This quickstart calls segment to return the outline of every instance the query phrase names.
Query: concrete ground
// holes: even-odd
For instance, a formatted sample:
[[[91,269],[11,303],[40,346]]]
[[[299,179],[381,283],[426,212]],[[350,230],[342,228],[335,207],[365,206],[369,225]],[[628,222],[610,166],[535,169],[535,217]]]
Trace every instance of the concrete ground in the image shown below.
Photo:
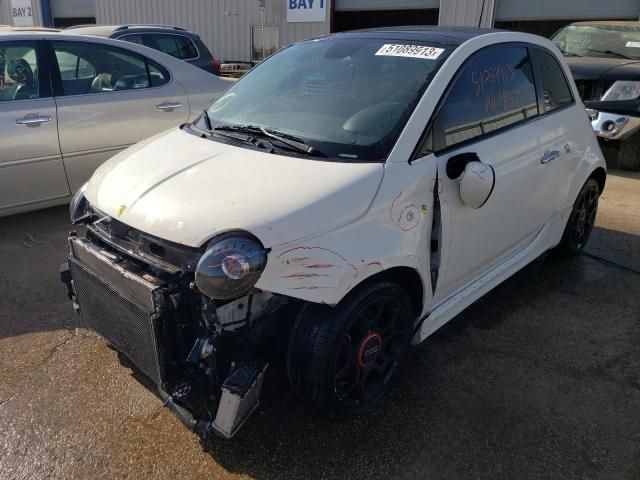
[[[567,261],[545,255],[478,302],[413,351],[395,390],[377,411],[357,420],[334,424],[315,417],[295,400],[283,381],[266,393],[264,405],[234,440],[202,444],[162,406],[162,402],[135,379],[100,338],[81,328],[58,280],[58,266],[65,258],[65,237],[69,228],[65,207],[0,219],[0,479],[181,478],[371,478],[638,479],[640,470],[640,174],[612,173],[609,177],[593,235],[585,255]]]

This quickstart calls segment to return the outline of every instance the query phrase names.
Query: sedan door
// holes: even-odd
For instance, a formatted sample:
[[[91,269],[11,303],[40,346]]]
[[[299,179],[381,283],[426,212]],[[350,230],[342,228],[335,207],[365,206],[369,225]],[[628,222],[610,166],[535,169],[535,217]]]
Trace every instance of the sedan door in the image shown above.
[[[59,148],[55,102],[51,96],[48,72],[43,68],[41,43],[33,41],[0,41],[0,216],[32,209],[36,204],[51,205],[64,202],[70,194]]]
[[[128,49],[85,40],[81,41],[50,41],[59,71],[55,85],[55,94],[58,116],[60,145],[72,192],[80,187],[100,164],[121,150],[143,139],[187,121],[189,114],[189,104],[184,90],[167,69],[154,61]]]
[[[546,161],[545,156],[554,155],[556,150],[556,131],[552,128],[547,128],[539,114],[539,105],[532,68],[527,49],[520,46],[493,46],[482,50],[465,63],[456,76],[434,119],[431,134],[432,148],[437,154],[442,227],[443,262],[437,283],[435,301],[446,298],[482,276],[531,242],[554,213],[554,201],[556,185],[555,165]],[[475,209],[463,203],[460,196],[460,178],[450,178],[447,166],[456,159],[474,157],[491,167],[496,175],[493,190],[484,205]]]

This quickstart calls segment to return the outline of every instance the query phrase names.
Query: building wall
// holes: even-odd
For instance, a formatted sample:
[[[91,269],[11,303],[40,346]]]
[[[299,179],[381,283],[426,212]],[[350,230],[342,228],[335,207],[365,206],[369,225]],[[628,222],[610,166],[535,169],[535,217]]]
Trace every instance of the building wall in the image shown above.
[[[0,25],[12,25],[11,4],[11,0],[0,0]],[[33,8],[34,22],[35,25],[42,25],[42,20],[40,0],[31,0],[32,10]]]
[[[176,25],[198,33],[214,55],[224,61],[240,61],[247,62],[251,60],[251,42],[250,25],[260,25],[260,13],[257,0],[96,0],[96,20],[98,24],[150,23]],[[326,22],[286,23],[286,0],[266,0],[264,25],[279,25],[279,43],[281,47],[300,40],[329,33],[331,2],[326,6],[327,15]]]

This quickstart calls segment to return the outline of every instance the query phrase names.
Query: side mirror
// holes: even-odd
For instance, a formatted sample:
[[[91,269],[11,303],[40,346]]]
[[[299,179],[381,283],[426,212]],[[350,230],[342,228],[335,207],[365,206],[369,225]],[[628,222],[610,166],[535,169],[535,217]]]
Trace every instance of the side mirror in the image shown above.
[[[472,208],[477,209],[481,207],[486,203],[494,189],[495,183],[495,172],[492,166],[478,161],[473,161],[466,164],[464,171],[460,180],[460,196],[463,203]]]

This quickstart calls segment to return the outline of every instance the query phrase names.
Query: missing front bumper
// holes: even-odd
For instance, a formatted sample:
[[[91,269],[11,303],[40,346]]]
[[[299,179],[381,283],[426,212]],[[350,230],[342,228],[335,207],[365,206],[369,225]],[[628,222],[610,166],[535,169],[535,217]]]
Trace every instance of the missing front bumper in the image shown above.
[[[217,371],[216,354],[201,355],[194,361],[188,358],[189,352],[169,344],[176,341],[171,332],[190,324],[191,334],[182,338],[182,347],[190,347],[202,337],[204,327],[198,321],[197,301],[180,305],[176,299],[181,295],[188,296],[190,292],[181,292],[134,263],[88,239],[72,235],[69,239],[70,252],[67,265],[61,269],[61,279],[67,285],[70,297],[87,327],[97,332],[133,363],[134,367],[154,383],[168,408],[177,415],[186,427],[201,435],[215,434],[230,439],[258,407],[262,384],[267,364],[252,361],[244,355],[242,361],[232,362],[231,372],[222,384],[217,383],[217,375],[207,373]],[[178,381],[188,385],[187,389],[197,392],[192,399],[176,394],[175,386]],[[204,408],[191,408],[199,403],[209,405]]]

